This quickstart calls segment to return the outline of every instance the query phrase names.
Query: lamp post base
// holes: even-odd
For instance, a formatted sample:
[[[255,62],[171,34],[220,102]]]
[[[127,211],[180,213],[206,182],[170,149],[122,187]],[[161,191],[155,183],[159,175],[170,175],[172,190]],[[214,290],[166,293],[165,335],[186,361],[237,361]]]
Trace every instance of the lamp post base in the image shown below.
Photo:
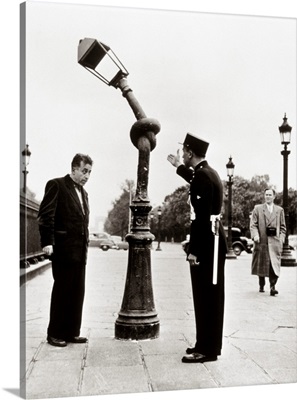
[[[237,257],[235,253],[233,252],[235,251],[228,251],[228,253],[226,255],[226,259],[237,259]]]
[[[139,340],[154,339],[159,337],[160,325],[159,320],[156,316],[150,320],[149,318],[140,319],[140,320],[133,319],[133,317],[124,318],[120,314],[115,323],[115,338],[123,340]]]
[[[226,255],[226,259],[237,259],[237,256],[234,251],[232,246],[232,242],[228,244],[228,250]]]
[[[133,224],[132,232],[125,237],[129,244],[128,267],[124,294],[121,309],[115,322],[115,339],[136,340],[155,339],[159,334],[159,321],[155,308],[153,294],[151,270],[151,244],[155,237],[149,232],[147,222],[148,218],[148,214],[151,208],[149,205],[132,203],[131,207],[133,214]]]
[[[285,266],[292,267],[297,266],[296,258],[293,256],[290,248],[288,243],[285,242],[281,256],[281,266]]]
[[[296,267],[297,266],[297,262],[295,258],[292,255],[290,251],[289,254],[283,254],[282,252],[281,261],[281,266],[294,267]]]

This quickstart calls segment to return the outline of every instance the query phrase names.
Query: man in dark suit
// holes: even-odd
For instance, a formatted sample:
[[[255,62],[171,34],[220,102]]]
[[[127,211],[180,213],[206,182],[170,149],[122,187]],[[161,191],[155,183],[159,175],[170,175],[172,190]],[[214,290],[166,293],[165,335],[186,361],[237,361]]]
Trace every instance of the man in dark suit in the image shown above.
[[[179,152],[175,155],[169,155],[167,159],[171,164],[177,168],[176,172],[190,184],[191,219],[190,238],[187,260],[189,261],[190,267],[196,326],[196,342],[194,347],[186,350],[187,355],[182,358],[182,362],[189,363],[200,363],[217,360],[217,356],[221,355],[224,311],[224,268],[227,249],[226,237],[219,217],[221,210],[223,194],[222,183],[216,171],[209,166],[205,158],[209,143],[193,135],[188,133],[183,144],[183,165],[180,159]],[[219,236],[218,249],[215,249],[214,223],[218,228],[216,232]],[[217,258],[213,260],[216,253]]]
[[[87,256],[88,238],[89,209],[87,192],[83,188],[90,176],[93,162],[89,156],[81,154],[75,154],[71,164],[71,173],[64,177],[53,179],[47,182],[43,199],[40,205],[38,218],[41,241],[41,246],[52,262],[52,272],[54,281],[51,298],[50,317],[47,333],[48,343],[54,346],[63,347],[69,342],[74,343],[87,343],[87,338],[79,336],[81,325],[85,286],[85,269]]]

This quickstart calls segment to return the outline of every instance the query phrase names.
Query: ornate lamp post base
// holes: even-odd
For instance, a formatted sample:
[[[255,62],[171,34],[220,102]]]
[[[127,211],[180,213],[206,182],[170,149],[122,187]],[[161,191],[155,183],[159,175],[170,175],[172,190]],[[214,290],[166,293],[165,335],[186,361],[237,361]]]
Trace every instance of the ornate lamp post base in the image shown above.
[[[283,248],[283,251],[281,257],[281,266],[284,266],[293,267],[297,266],[296,258],[294,258],[289,247],[287,248]]]
[[[237,259],[237,257],[232,248],[232,250],[229,249],[227,254],[226,255],[226,259]]]
[[[144,204],[136,206],[135,204],[131,206],[134,216],[134,225],[131,233],[126,236],[126,239],[129,243],[129,250],[128,265],[125,289],[121,309],[115,324],[115,339],[136,340],[153,339],[159,337],[160,324],[154,304],[151,271],[151,246],[154,236],[149,231],[147,223],[150,206]],[[137,229],[142,227],[142,231]]]
[[[156,316],[152,316],[152,320],[149,318],[135,318],[131,315],[127,316],[126,320],[123,315],[119,313],[119,316],[115,323],[115,338],[123,340],[137,340],[154,339],[159,337],[160,326],[158,318]]]

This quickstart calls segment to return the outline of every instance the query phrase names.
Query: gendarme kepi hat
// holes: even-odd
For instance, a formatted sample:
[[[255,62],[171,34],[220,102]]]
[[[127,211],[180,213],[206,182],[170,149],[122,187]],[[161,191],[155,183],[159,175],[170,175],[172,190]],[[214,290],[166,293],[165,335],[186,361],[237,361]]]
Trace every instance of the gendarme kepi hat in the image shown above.
[[[197,156],[200,156],[205,157],[209,144],[209,143],[202,139],[188,132],[183,143],[182,144],[187,147],[191,149]]]

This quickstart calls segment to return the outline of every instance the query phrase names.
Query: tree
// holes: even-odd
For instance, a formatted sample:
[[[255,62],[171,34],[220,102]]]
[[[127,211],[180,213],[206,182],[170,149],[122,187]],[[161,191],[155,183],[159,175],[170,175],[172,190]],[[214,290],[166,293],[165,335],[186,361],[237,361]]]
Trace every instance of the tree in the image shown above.
[[[297,225],[296,227],[297,221],[297,191],[292,188],[288,189],[288,208],[287,212],[288,216],[287,226],[288,234],[296,234],[297,232]],[[281,206],[283,205],[283,192],[277,194],[275,201],[275,203]]]
[[[264,191],[267,187],[271,187],[269,175],[255,175],[250,181],[239,176],[234,177],[232,188],[232,216],[233,226],[241,229],[243,235],[249,236],[249,229],[250,215],[255,205],[263,203],[264,197]],[[226,227],[228,224],[228,199],[227,182],[224,182],[225,191],[225,195],[223,213],[223,223]]]
[[[188,204],[189,186],[188,185],[177,188],[171,195],[166,196],[163,204],[162,211],[161,237],[170,240],[173,238],[174,241],[180,241],[184,240],[189,232],[190,228],[190,208]]]
[[[113,208],[109,212],[106,220],[104,224],[104,230],[108,233],[112,235],[116,235],[121,236],[123,240],[129,230],[130,216],[130,204],[135,185],[133,180],[126,180],[122,187],[121,186],[122,192],[120,197],[113,202]]]

